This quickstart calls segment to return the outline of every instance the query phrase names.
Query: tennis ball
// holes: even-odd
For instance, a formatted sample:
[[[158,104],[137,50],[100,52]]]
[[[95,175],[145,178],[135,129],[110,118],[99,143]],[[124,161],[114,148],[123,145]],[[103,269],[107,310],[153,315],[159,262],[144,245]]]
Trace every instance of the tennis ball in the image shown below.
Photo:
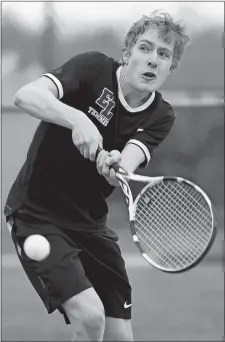
[[[50,253],[50,244],[48,240],[43,236],[42,235],[34,234],[35,235],[31,235],[28,237],[26,239],[23,246],[25,254],[31,259],[37,261],[41,261],[48,257]]]

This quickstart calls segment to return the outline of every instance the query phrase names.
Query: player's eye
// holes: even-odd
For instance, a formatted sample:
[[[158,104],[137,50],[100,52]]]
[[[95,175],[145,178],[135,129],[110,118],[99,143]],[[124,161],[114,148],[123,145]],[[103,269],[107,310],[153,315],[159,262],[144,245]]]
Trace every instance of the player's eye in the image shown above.
[[[149,47],[147,45],[143,44],[140,46],[140,50],[145,51],[149,51]]]
[[[160,52],[160,56],[161,56],[165,58],[170,58],[170,57],[169,53],[165,52]]]

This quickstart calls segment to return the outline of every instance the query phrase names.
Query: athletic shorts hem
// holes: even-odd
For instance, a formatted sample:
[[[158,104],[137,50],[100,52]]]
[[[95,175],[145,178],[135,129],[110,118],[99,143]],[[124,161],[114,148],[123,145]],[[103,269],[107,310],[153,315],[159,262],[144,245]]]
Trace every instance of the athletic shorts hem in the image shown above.
[[[131,319],[131,313],[126,313],[128,314],[124,314],[120,316],[117,315],[105,314],[105,317],[113,318],[122,319],[128,320]]]
[[[67,292],[63,297],[61,296],[60,300],[57,302],[50,294],[49,296],[50,304],[51,302],[55,302],[54,304],[49,307],[51,308],[47,308],[47,305],[46,307],[49,314],[53,313],[53,312],[61,307],[63,303],[64,303],[71,298],[88,289],[92,287],[91,283],[90,285],[86,284],[86,286],[83,285],[82,287],[78,288],[76,288],[76,291]]]

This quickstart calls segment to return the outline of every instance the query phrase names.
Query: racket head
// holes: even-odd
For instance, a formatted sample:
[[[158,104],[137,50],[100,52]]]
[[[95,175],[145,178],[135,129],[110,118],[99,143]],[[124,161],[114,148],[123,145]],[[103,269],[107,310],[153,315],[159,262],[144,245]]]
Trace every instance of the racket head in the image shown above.
[[[161,181],[151,182],[144,187],[137,197],[134,203],[134,218],[130,224],[133,240],[144,258],[153,266],[165,272],[174,273],[179,273],[190,269],[197,265],[206,255],[209,251],[212,245],[216,235],[216,225],[215,214],[210,200],[206,194],[200,187],[189,181],[180,177],[161,177]]]

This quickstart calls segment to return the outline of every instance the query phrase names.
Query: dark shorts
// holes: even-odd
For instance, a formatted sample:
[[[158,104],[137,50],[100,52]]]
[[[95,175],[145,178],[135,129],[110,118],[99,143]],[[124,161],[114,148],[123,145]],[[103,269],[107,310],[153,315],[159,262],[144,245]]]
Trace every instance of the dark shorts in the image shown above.
[[[48,312],[51,313],[57,309],[64,315],[66,323],[70,323],[62,305],[67,300],[77,294],[91,287],[95,289],[103,304],[106,316],[117,318],[127,319],[131,319],[131,307],[124,308],[125,303],[131,303],[131,290],[124,263],[118,243],[118,236],[111,230],[107,228],[103,231],[99,232],[84,232],[69,230],[63,230],[49,223],[40,222],[35,224],[23,221],[17,217],[13,217],[11,236],[21,263],[27,275],[33,286],[42,300]],[[51,248],[51,253],[46,259],[40,262],[33,261],[26,256],[23,250],[23,245],[25,238],[32,234],[40,234],[44,236],[49,240]]]

